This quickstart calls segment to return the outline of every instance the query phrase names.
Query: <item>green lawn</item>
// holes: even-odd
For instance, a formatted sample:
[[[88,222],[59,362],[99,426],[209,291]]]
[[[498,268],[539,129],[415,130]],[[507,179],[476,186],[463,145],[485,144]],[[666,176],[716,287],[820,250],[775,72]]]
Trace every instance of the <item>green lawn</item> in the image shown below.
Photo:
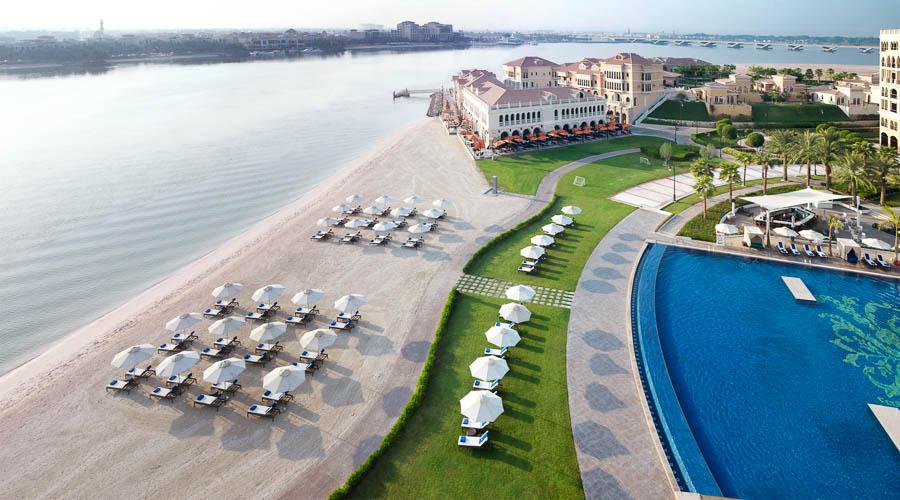
[[[703,145],[711,144],[716,147],[721,147],[719,134],[715,131],[710,131],[691,134],[691,138],[695,143]],[[741,129],[737,129],[737,139],[739,140],[745,138],[753,130],[749,129],[743,128]],[[728,140],[724,147],[734,147],[737,141]]]
[[[648,117],[656,119],[690,121],[711,121],[704,103],[696,101],[687,101],[667,100],[652,112]]]
[[[499,157],[495,160],[482,160],[475,162],[489,181],[496,175],[502,190],[506,192],[524,194],[534,194],[541,180],[548,173],[568,163],[593,155],[625,149],[638,148],[645,146],[658,146],[666,141],[660,138],[644,136],[633,136],[629,135],[617,138],[536,151],[524,154]]]
[[[679,231],[678,235],[689,237],[693,239],[712,242],[716,242],[715,225],[718,224],[722,217],[731,210],[731,204],[726,200],[707,208],[706,219],[701,213],[686,223],[683,228]],[[779,194],[794,191],[805,188],[805,185],[799,184],[783,185],[767,189],[768,194]],[[742,195],[745,196],[762,195],[762,190]],[[735,200],[735,206],[741,206],[748,203],[741,200]]]
[[[583,166],[563,177],[556,192],[557,197],[547,216],[536,220],[528,224],[515,234],[493,246],[476,258],[468,268],[468,272],[535,286],[541,286],[574,290],[585,262],[604,235],[617,223],[635,208],[612,201],[609,197],[631,186],[671,174],[658,160],[651,160],[651,165],[641,165],[637,153],[604,160]],[[558,247],[549,249],[547,260],[542,264],[538,273],[531,275],[518,272],[517,268],[522,259],[519,255],[520,248],[530,245],[530,237],[542,233],[540,227],[550,222],[550,216],[559,213],[559,209],[567,205],[576,205],[583,209],[583,213],[576,217],[577,224],[558,239]],[[587,179],[584,187],[573,186],[573,180],[576,175]]]
[[[430,380],[420,407],[409,419],[398,437],[349,496],[356,498],[473,498],[490,494],[498,483],[502,483],[502,498],[583,498],[583,493],[571,430],[566,387],[565,353],[568,310],[535,305],[528,305],[533,314],[531,321],[518,327],[523,340],[509,355],[510,371],[501,383],[505,413],[491,425],[490,447],[477,450],[459,449],[455,442],[460,431],[459,399],[467,393],[472,382],[467,366],[488,346],[483,333],[496,321],[498,309],[506,300],[459,294],[436,353]]]
[[[818,103],[756,103],[752,105],[753,110],[752,117],[753,123],[813,124],[846,121],[850,119],[836,106]]]

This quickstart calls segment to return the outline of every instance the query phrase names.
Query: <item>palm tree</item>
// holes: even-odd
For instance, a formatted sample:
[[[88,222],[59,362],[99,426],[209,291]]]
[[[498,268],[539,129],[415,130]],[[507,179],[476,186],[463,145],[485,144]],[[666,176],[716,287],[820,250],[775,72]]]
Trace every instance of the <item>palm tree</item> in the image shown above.
[[[725,162],[721,164],[719,175],[719,179],[729,184],[729,203],[733,203],[733,186],[735,182],[740,181],[740,176],[738,167],[736,164],[729,162]]]
[[[714,193],[715,189],[712,177],[701,173],[699,176],[695,176],[695,183],[694,188],[695,192],[703,198],[703,218],[706,219],[707,213],[707,202],[709,197]]]
[[[888,219],[879,225],[883,228],[888,228],[893,227],[895,235],[894,246],[895,253],[894,264],[897,265],[900,261],[900,244],[900,211],[896,210],[889,206],[883,204],[882,209]]]
[[[741,151],[735,151],[731,154],[735,159],[742,167],[742,175],[741,179],[742,185],[746,186],[746,179],[747,169],[748,165],[752,163],[753,159],[751,154]]]
[[[783,180],[788,181],[788,165],[795,154],[796,149],[794,141],[796,136],[792,130],[778,129],[780,130],[774,130],[769,133],[769,139],[766,144],[766,149],[773,155],[777,157],[781,160],[783,171]]]
[[[880,190],[880,196],[879,205],[886,205],[886,192],[889,181],[892,177],[900,176],[900,157],[890,148],[884,147],[877,150],[872,159],[869,170],[872,183],[878,186]]]
[[[767,194],[767,190],[768,172],[770,165],[770,157],[768,153],[762,151],[752,155],[755,163],[759,163],[763,179],[763,189],[764,195]]]
[[[843,137],[837,129],[833,127],[827,127],[816,133],[820,136],[819,147],[819,159],[825,167],[826,183],[826,189],[831,189],[832,180],[831,177],[832,173],[831,168],[833,162],[843,150],[844,144]]]
[[[700,157],[708,162],[711,162],[716,156],[716,148],[711,144],[707,144],[702,146],[700,150]]]
[[[810,187],[811,183],[812,169],[812,164],[818,162],[819,146],[821,139],[816,133],[810,130],[806,130],[797,137],[796,146],[797,160],[805,162],[807,174],[806,177],[806,186]]]
[[[713,174],[713,165],[711,161],[704,158],[700,158],[693,161],[690,166],[690,170],[693,176],[697,177],[701,175],[712,176]]]
[[[833,249],[832,245],[833,241],[833,232],[836,230],[844,230],[844,224],[839,218],[832,214],[830,214],[827,221],[828,230],[829,246],[829,254],[833,256]]]
[[[816,79],[817,77],[817,83],[821,83],[821,79],[824,73],[824,72],[821,68],[817,68],[815,71]]]
[[[841,181],[848,183],[855,206],[859,203],[857,195],[859,187],[871,187],[867,174],[867,157],[863,152],[853,149],[846,152],[839,157],[837,161],[837,169],[835,176]]]

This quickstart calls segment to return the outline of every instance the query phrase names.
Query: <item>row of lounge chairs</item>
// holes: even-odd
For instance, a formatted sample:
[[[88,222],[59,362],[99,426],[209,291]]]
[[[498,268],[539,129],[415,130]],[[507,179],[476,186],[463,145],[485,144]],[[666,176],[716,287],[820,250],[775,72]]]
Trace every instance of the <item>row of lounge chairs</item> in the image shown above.
[[[779,252],[784,255],[790,255],[801,256],[803,253],[810,258],[827,258],[827,255],[822,248],[821,245],[817,245],[814,249],[808,244],[804,244],[802,253],[795,243],[791,242],[789,246],[785,246],[783,242],[779,241],[776,246]]]
[[[872,258],[869,253],[864,253],[862,260],[865,264],[871,268],[880,268],[886,270],[891,270],[892,266],[890,262],[886,261],[880,253],[876,255],[875,259]]]

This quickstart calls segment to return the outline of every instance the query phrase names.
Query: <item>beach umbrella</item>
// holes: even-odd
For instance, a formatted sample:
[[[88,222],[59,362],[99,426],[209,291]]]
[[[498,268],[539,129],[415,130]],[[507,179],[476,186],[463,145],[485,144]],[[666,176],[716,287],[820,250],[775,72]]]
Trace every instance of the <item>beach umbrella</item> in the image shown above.
[[[516,285],[511,287],[506,290],[505,294],[508,299],[513,300],[519,302],[524,302],[530,300],[534,297],[535,293],[534,289],[530,287],[522,285]]]
[[[423,212],[422,215],[427,218],[436,219],[442,217],[445,213],[445,211],[441,209],[430,209]]]
[[[561,233],[565,230],[562,226],[555,224],[548,224],[543,226],[542,225],[542,230],[546,233],[554,236]]]
[[[355,208],[351,206],[346,204],[341,204],[332,208],[332,211],[341,213],[351,211]]]
[[[181,330],[187,329],[200,322],[203,317],[201,313],[184,313],[168,321],[164,327],[168,330],[174,332]]]
[[[227,359],[221,360],[214,363],[203,372],[203,379],[207,382],[214,385],[224,382],[233,382],[246,368],[246,364],[244,360],[240,358],[233,357]]]
[[[299,292],[292,297],[291,302],[298,306],[311,306],[318,302],[322,298],[324,294],[323,290],[309,288]]]
[[[362,195],[356,194],[351,194],[345,198],[345,202],[349,204],[356,204],[360,203],[363,199]]]
[[[251,331],[250,338],[258,342],[265,342],[277,339],[287,331],[287,325],[283,322],[268,322],[256,327]]]
[[[375,206],[370,206],[363,209],[363,213],[369,215],[380,215],[383,213],[383,209],[380,208]]]
[[[512,347],[518,344],[521,339],[517,331],[504,325],[494,325],[484,333],[489,343],[501,348],[506,347]]]
[[[328,217],[323,217],[325,218],[321,218],[316,222],[320,226],[335,226],[339,224],[340,220],[336,218]]]
[[[156,346],[149,344],[141,344],[132,346],[122,351],[115,355],[111,363],[115,367],[129,370],[138,364],[152,357],[156,351]]]
[[[502,414],[504,410],[501,397],[489,391],[479,390],[470,391],[470,392],[460,400],[461,413],[474,422],[492,422]]]
[[[567,226],[573,223],[573,219],[564,215],[558,215],[551,217],[552,222],[559,225]]]
[[[501,379],[509,370],[507,362],[503,359],[493,356],[483,356],[475,359],[469,366],[471,375],[475,378],[485,381],[491,381]]]
[[[234,297],[241,292],[244,287],[244,285],[240,283],[235,283],[227,282],[222,285],[214,289],[211,294],[213,297],[217,298]]]
[[[582,213],[582,209],[576,206],[564,206],[561,210],[563,214],[570,215],[578,215]]]
[[[304,333],[300,340],[301,346],[306,350],[312,352],[319,352],[333,344],[337,340],[337,335],[329,329],[317,329]]]
[[[892,246],[888,243],[878,239],[874,238],[865,238],[861,240],[862,245],[871,248],[883,250],[887,250],[892,249]]]
[[[817,243],[822,241],[825,239],[825,235],[817,231],[808,229],[806,230],[799,231],[799,235],[804,238],[812,241]]]
[[[344,224],[344,227],[349,228],[359,228],[368,226],[370,222],[358,218],[354,218]]]
[[[544,248],[539,246],[532,245],[524,248],[520,250],[520,255],[528,259],[537,259],[543,256],[546,252]]]
[[[411,233],[418,234],[426,233],[430,231],[429,227],[420,223],[409,227],[408,231]]]
[[[416,195],[411,195],[403,200],[404,203],[410,205],[416,205],[422,203],[423,199],[420,197]]]
[[[542,247],[546,247],[551,245],[555,243],[555,239],[547,235],[537,235],[533,237],[530,240],[533,245],[536,245]]]
[[[357,294],[350,294],[344,296],[337,300],[334,304],[335,309],[341,312],[356,311],[366,303],[365,295]]]
[[[410,215],[411,213],[411,209],[404,207],[398,207],[391,210],[390,214],[395,217],[406,217]]]
[[[393,201],[393,200],[390,196],[386,195],[382,195],[377,198],[373,201],[377,205],[387,206],[390,205]]]
[[[396,229],[396,224],[390,221],[380,222],[375,224],[372,229],[375,231],[390,231]]]
[[[283,393],[295,390],[299,386],[305,381],[305,368],[293,365],[288,365],[273,369],[263,377],[263,388],[274,393]]]
[[[798,236],[798,233],[792,229],[785,227],[779,227],[773,230],[775,231],[773,232],[781,236],[786,237],[792,238]]]
[[[229,317],[223,318],[216,321],[211,325],[208,328],[209,333],[221,337],[226,336],[233,332],[241,329],[245,322],[244,318],[237,316],[231,316]]]
[[[445,198],[441,198],[436,200],[432,203],[432,207],[439,209],[445,210],[446,209],[450,206],[450,201]]]
[[[737,226],[729,224],[720,223],[715,225],[715,231],[720,234],[733,235],[739,232]]]
[[[502,305],[499,312],[501,317],[506,320],[516,323],[522,323],[526,322],[530,319],[531,315],[530,311],[523,305],[515,303],[509,303]]]
[[[256,290],[252,295],[254,301],[262,303],[271,303],[276,301],[281,296],[284,291],[285,287],[279,284],[270,284]]]
[[[191,368],[199,362],[200,358],[199,352],[195,351],[184,351],[172,355],[162,360],[157,366],[155,371],[158,376],[163,379],[167,379],[173,375],[177,375]]]

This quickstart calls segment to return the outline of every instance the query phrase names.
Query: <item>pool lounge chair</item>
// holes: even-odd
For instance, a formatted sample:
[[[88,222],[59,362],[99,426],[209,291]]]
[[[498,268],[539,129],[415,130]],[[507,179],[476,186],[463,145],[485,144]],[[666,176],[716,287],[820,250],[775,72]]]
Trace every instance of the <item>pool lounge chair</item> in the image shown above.
[[[153,370],[151,365],[144,368],[134,367],[127,371],[126,370],[125,376],[133,378],[147,378],[150,376],[155,374],[155,370]]]
[[[783,242],[779,241],[776,246],[779,252],[784,255],[788,255],[789,253]]]
[[[496,380],[489,382],[483,381],[476,379],[473,383],[472,388],[478,390],[485,390],[493,392],[497,391],[501,380]]]
[[[219,348],[227,347],[232,348],[236,346],[241,345],[240,339],[236,336],[231,339],[219,338],[214,341],[214,345]]]
[[[821,258],[827,258],[827,254],[822,249],[821,245],[816,245],[815,250],[816,254]]]
[[[795,244],[796,243],[791,243],[789,248],[793,255],[798,256],[802,255],[801,254],[800,250],[799,250]]]
[[[268,314],[268,312],[264,313],[256,312],[249,312],[245,315],[245,319],[260,320],[264,320]]]
[[[130,393],[130,390],[138,385],[136,380],[133,378],[127,378],[123,379],[115,379],[109,382],[106,387],[106,391],[108,392],[111,390],[115,392],[120,392]]]
[[[194,406],[200,405],[202,406],[215,408],[217,412],[219,409],[227,400],[224,395],[218,394],[199,394],[193,401]]]
[[[876,255],[876,261],[882,268],[886,270],[890,270],[892,267],[891,263],[885,260],[881,254]]]
[[[465,417],[462,419],[461,426],[464,429],[484,430],[491,422],[485,421],[479,422],[471,421],[469,418]]]
[[[167,352],[172,353],[180,351],[185,348],[184,342],[178,342],[174,343],[165,343],[160,345],[157,349],[158,352]]]
[[[346,320],[335,320],[330,323],[329,328],[334,329],[340,331],[345,331],[343,330],[350,331],[354,326],[354,322]]]
[[[863,259],[863,260],[868,266],[872,268],[876,268],[879,267],[878,265],[871,257],[868,253],[865,253]]]
[[[812,249],[808,244],[804,244],[803,249],[806,254],[808,257],[815,258],[816,256],[815,252]]]
[[[285,404],[293,400],[294,396],[289,392],[285,392],[275,393],[266,389],[261,396],[261,400],[264,402],[270,402],[274,403]]]
[[[171,337],[171,342],[178,342],[180,341],[185,343],[189,343],[194,341],[198,339],[197,335],[196,335],[194,330],[189,333],[185,333],[181,332],[173,334]]]
[[[504,347],[501,349],[491,348],[489,347],[484,349],[484,355],[488,355],[495,356],[500,358],[504,358],[508,351],[508,347]]]
[[[327,230],[320,230],[315,233],[310,239],[321,241],[333,236],[333,232],[332,228]]]
[[[155,398],[161,401],[168,400],[174,401],[176,397],[180,392],[180,388],[181,387],[177,386],[173,388],[157,387],[152,390],[149,395],[151,398]]]
[[[280,341],[276,341],[276,342],[272,344],[266,343],[258,343],[254,348],[256,353],[268,353],[275,354],[283,350],[284,346],[280,344]]]
[[[267,362],[271,360],[271,355],[267,352],[261,355],[257,355],[247,354],[243,358],[246,363],[254,364],[264,366]]]
[[[459,436],[458,441],[458,446],[466,448],[480,448],[484,446],[488,443],[489,435],[489,431],[487,431],[480,436]]]
[[[214,307],[216,308],[210,308],[206,309],[203,313],[204,316],[215,317],[220,317],[225,315],[226,314],[224,310],[225,309]]]
[[[276,405],[268,406],[257,404],[253,404],[248,408],[247,413],[248,417],[252,416],[256,416],[262,418],[270,418],[274,420],[275,416],[282,410]]]
[[[212,384],[211,389],[222,392],[227,395],[232,395],[242,388],[242,386],[236,378],[234,381],[229,381],[221,382],[217,384]]]

